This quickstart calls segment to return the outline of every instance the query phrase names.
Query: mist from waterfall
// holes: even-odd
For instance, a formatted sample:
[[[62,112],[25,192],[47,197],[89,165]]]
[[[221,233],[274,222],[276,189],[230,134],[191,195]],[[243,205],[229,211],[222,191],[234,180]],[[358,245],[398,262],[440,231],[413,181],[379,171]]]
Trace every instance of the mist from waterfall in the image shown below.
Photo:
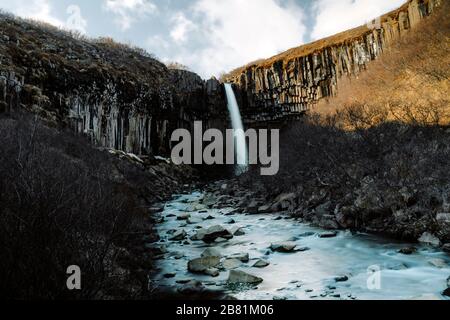
[[[238,104],[231,84],[227,83],[225,86],[226,93],[228,104],[228,108],[232,122],[232,126],[235,132],[235,136],[234,142],[236,157],[237,159],[236,174],[241,174],[248,170],[248,155],[246,143],[246,139],[242,120]]]

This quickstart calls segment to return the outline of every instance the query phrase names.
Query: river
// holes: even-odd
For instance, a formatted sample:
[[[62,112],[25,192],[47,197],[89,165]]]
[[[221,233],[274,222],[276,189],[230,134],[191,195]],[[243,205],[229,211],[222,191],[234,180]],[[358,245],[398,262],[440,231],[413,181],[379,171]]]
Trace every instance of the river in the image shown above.
[[[415,244],[402,243],[368,234],[340,231],[328,238],[321,238],[325,231],[297,221],[287,216],[273,215],[249,215],[233,213],[233,208],[217,209],[210,209],[201,203],[204,196],[200,191],[192,194],[175,196],[173,201],[167,203],[164,211],[160,214],[163,221],[158,225],[157,230],[161,239],[158,245],[167,248],[164,258],[158,261],[159,272],[153,280],[156,285],[172,290],[186,286],[187,280],[198,280],[209,290],[223,290],[228,294],[240,300],[254,299],[259,300],[354,299],[444,299],[441,293],[447,286],[447,279],[450,275],[450,260],[448,255],[434,248]],[[215,277],[189,272],[187,266],[189,261],[200,257],[204,250],[211,247],[217,249],[223,257],[221,261],[234,254],[249,254],[249,261],[228,269],[218,267],[221,274]],[[201,228],[206,228],[219,225],[231,230],[241,229],[245,234],[210,244],[200,241],[189,240]],[[231,268],[235,268],[263,279],[263,283],[250,287],[232,287],[226,284]],[[271,245],[281,241],[293,241],[299,250],[288,253],[275,252],[270,249]],[[177,241],[170,240],[174,233],[182,230],[186,231],[186,239]],[[412,246],[418,248],[416,252],[408,255],[399,253],[400,249]],[[270,264],[262,268],[252,267],[260,258]],[[186,221],[186,212],[190,214],[190,219]]]

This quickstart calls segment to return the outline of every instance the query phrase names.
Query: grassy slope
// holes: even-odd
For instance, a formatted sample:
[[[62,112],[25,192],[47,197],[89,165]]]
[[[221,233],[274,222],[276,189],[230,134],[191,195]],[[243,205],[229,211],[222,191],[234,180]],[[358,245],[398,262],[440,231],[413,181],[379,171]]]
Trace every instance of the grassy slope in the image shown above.
[[[388,120],[399,121],[422,125],[448,125],[450,121],[450,98],[448,94],[450,90],[450,4],[445,1],[437,13],[427,18],[420,26],[400,40],[376,61],[369,64],[367,71],[363,73],[356,79],[343,79],[339,84],[338,96],[330,99],[321,101],[315,111],[321,114],[333,114],[337,111],[350,121],[346,123],[356,127],[364,125],[375,125]],[[353,118],[362,116],[364,121],[355,122]]]

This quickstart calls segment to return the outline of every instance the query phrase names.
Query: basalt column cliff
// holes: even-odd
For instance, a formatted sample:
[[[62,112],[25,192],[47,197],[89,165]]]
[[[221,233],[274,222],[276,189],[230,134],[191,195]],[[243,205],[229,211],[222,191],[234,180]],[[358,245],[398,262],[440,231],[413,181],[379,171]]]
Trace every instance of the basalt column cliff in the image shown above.
[[[290,50],[266,60],[256,62],[233,71],[225,77],[226,81],[233,82],[240,93],[240,103],[243,110],[243,116],[247,122],[274,120],[290,116],[296,116],[312,108],[320,99],[336,95],[338,91],[339,81],[342,77],[356,76],[365,69],[369,62],[378,58],[384,51],[388,50],[390,45],[408,32],[414,32],[414,28],[440,5],[441,0],[428,0],[424,1],[412,0],[396,10],[383,16],[367,25],[303,46]]]
[[[80,38],[50,26],[0,15],[0,112],[14,112],[25,108],[57,126],[69,127],[78,133],[88,135],[96,145],[137,154],[167,155],[170,149],[169,142],[172,131],[180,127],[190,129],[194,120],[202,120],[205,126],[223,127],[227,120],[225,95],[223,86],[215,79],[204,81],[197,75],[191,72],[182,70],[171,70],[142,50],[117,43],[110,39],[89,40]]]

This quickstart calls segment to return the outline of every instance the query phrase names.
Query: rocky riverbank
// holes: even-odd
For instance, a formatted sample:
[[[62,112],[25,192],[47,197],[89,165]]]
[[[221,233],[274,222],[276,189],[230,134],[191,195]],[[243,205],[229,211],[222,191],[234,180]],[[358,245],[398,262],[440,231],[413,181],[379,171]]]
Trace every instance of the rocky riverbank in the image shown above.
[[[437,248],[425,245],[398,242],[361,233],[337,230],[323,230],[280,211],[275,214],[261,214],[238,205],[245,197],[239,198],[239,190],[224,182],[209,187],[206,193],[198,192],[174,197],[158,215],[159,221],[156,229],[161,239],[150,248],[157,253],[157,270],[149,285],[154,289],[155,297],[213,298],[232,299],[272,299],[276,300],[299,299],[443,299],[448,291],[447,283],[450,272],[450,257]],[[376,281],[371,285],[370,276],[380,276],[380,284]],[[233,196],[223,194],[229,188],[236,190]]]

